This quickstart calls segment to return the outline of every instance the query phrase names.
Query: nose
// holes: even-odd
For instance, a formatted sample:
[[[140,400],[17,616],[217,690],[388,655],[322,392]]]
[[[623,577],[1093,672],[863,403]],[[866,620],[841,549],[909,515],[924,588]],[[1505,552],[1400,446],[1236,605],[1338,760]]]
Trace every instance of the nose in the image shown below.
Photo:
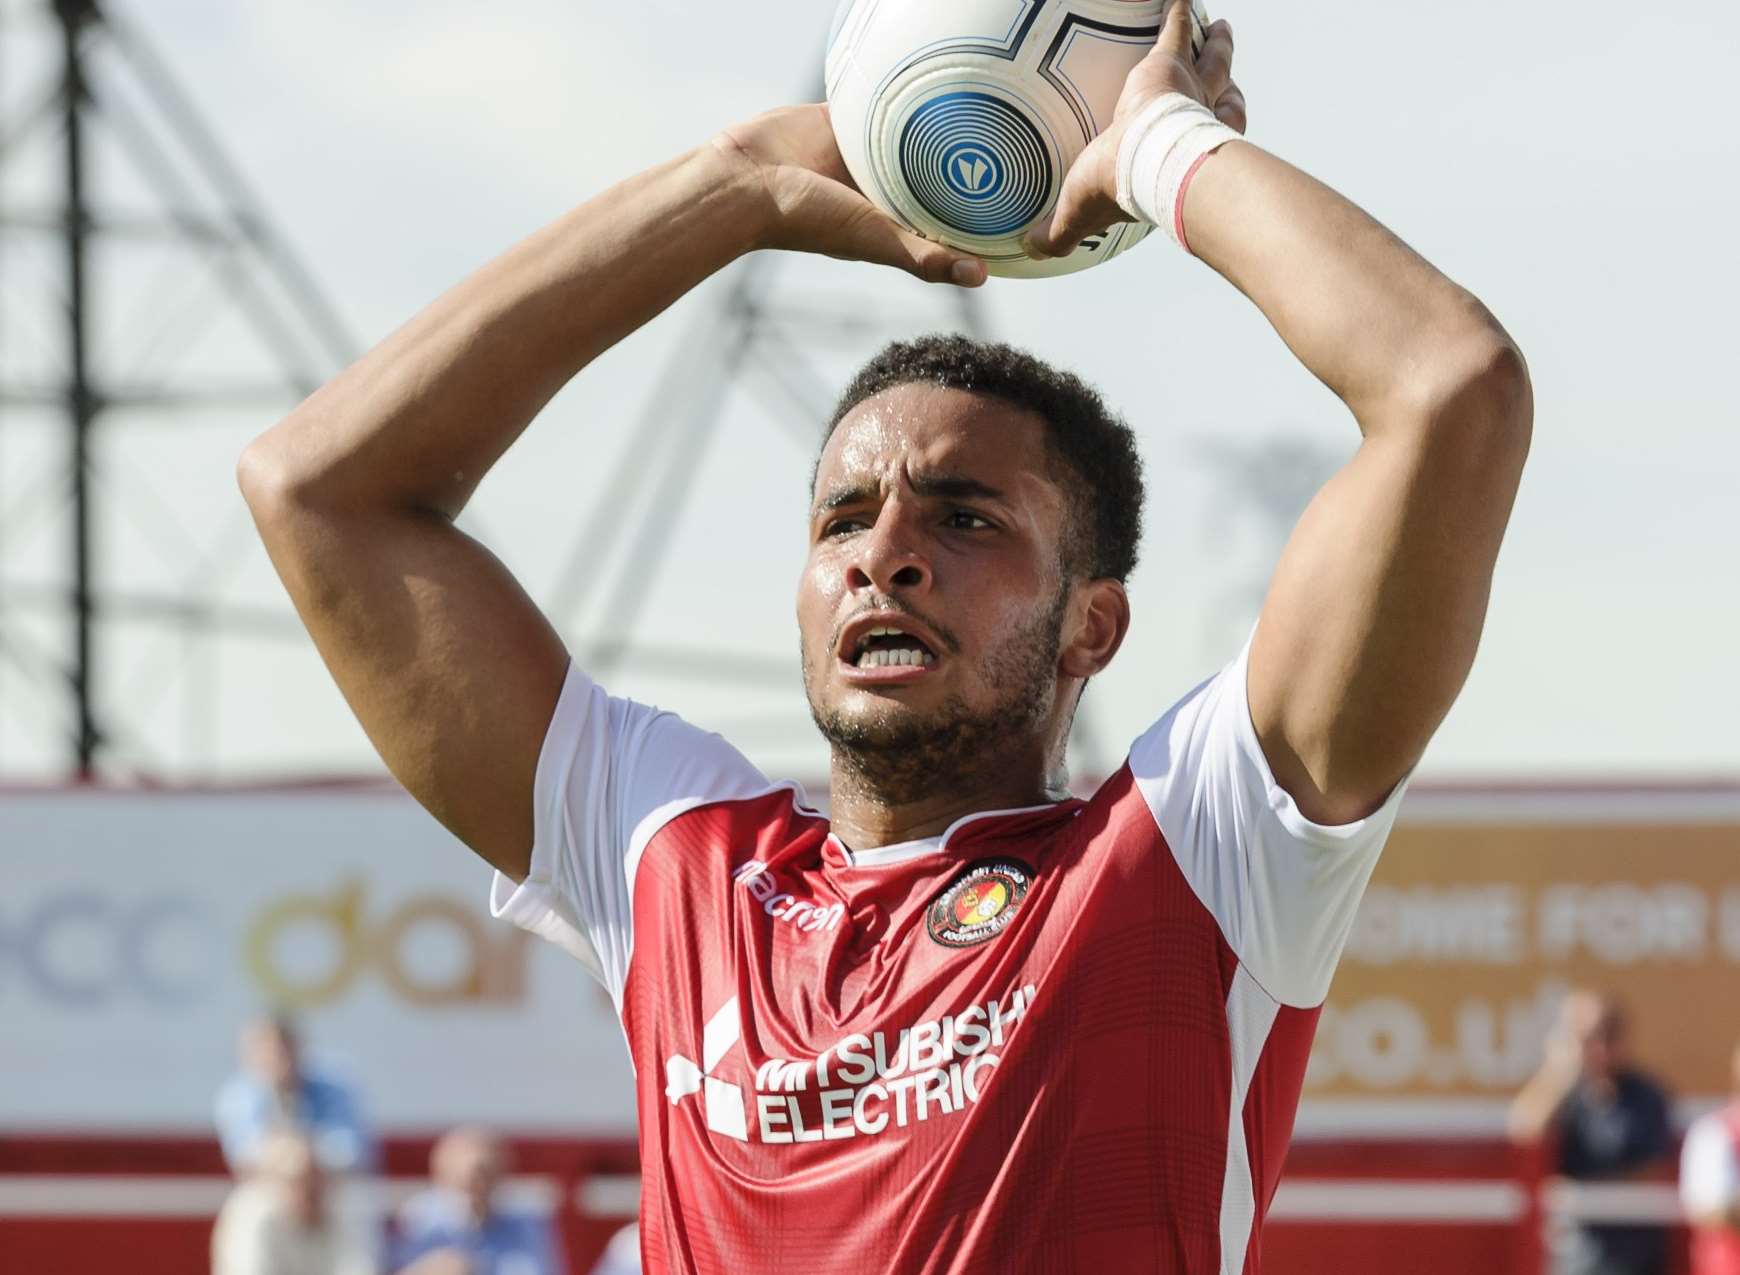
[[[926,590],[932,582],[931,564],[891,503],[884,507],[874,526],[853,542],[857,551],[847,569],[847,587],[854,592],[867,591],[891,594]]]

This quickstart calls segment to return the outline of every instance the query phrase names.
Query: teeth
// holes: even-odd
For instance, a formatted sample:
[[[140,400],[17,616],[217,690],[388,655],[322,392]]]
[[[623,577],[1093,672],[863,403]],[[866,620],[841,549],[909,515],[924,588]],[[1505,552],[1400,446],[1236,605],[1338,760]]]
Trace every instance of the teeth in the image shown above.
[[[901,666],[914,666],[927,667],[935,663],[935,657],[927,652],[910,649],[878,649],[864,652],[859,658],[856,666],[862,669]]]
[[[905,629],[889,626],[877,626],[865,632],[858,640],[860,652],[855,662],[858,668],[872,668],[906,666],[928,666],[935,663],[935,657],[922,650],[904,647],[878,650],[863,650],[872,639],[880,637],[912,637]]]

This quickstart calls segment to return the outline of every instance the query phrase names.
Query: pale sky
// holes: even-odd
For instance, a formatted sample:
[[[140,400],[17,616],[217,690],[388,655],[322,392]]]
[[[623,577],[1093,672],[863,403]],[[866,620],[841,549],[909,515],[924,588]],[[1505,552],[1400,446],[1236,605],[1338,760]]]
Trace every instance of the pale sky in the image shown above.
[[[1638,4],[1426,7],[1348,0],[1329,7],[1259,2],[1232,9],[1254,140],[1340,188],[1488,303],[1530,357],[1539,406],[1533,454],[1499,570],[1481,660],[1422,768],[1427,777],[1681,776],[1739,772],[1740,418],[1733,386],[1740,164],[1731,81],[1740,59],[1740,15],[1725,1],[1691,0],[1642,23]],[[742,117],[792,98],[814,79],[832,0],[755,0],[733,6],[587,0],[130,0],[112,0],[153,39],[362,342],[373,343],[473,266],[567,208]],[[991,333],[1081,372],[1137,427],[1150,474],[1151,507],[1130,643],[1091,696],[1100,770],[1163,708],[1234,653],[1272,549],[1234,479],[1209,462],[1214,446],[1284,441],[1346,455],[1358,438],[1347,412],[1291,358],[1249,302],[1157,238],[1111,266],[1061,281],[992,283],[981,296]],[[697,463],[703,469],[685,501],[655,512],[671,533],[667,563],[632,636],[704,653],[699,677],[626,667],[609,684],[726,731],[770,771],[814,778],[825,770],[797,682],[792,594],[803,553],[808,450],[739,394]],[[128,725],[124,761],[183,778],[370,771],[373,756],[305,643],[231,638],[184,651],[142,629],[114,634],[104,670],[114,716]],[[693,298],[607,356],[565,393],[479,493],[475,523],[540,600],[553,597],[582,522],[705,299]],[[231,477],[236,454],[271,414],[150,426],[114,420],[106,479],[118,500],[147,499],[184,529],[169,535],[110,517],[100,562],[111,584],[175,588],[215,545],[227,599],[283,606],[263,555],[247,536]],[[61,634],[14,609],[19,582],[51,589],[61,577],[63,532],[54,517],[5,519],[52,480],[59,441],[43,420],[12,412],[0,421],[0,530],[28,526],[0,543],[0,626],[52,649]],[[62,763],[51,682],[0,663],[0,778],[47,779]],[[942,323],[948,298],[868,268],[794,260],[778,273],[778,293],[803,304],[861,308],[860,292]],[[0,367],[49,367],[38,314],[17,269],[6,273]],[[751,691],[731,670],[738,655],[785,663],[789,680]],[[141,345],[158,293],[133,284],[142,315],[114,343]],[[835,390],[869,346],[817,359]],[[9,49],[11,73],[41,46]],[[203,357],[226,369],[221,333]],[[28,10],[13,0],[8,34]]]

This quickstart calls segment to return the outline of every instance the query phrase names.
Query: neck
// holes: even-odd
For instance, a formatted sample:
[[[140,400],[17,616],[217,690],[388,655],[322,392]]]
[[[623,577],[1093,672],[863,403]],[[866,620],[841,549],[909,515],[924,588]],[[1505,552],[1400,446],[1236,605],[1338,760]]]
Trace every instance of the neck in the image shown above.
[[[961,818],[985,811],[1015,809],[1061,801],[1070,795],[1060,757],[1054,762],[1041,753],[1025,758],[997,757],[967,771],[956,770],[946,775],[901,773],[903,768],[864,764],[864,758],[835,747],[831,775],[831,826],[842,842],[853,849],[870,849],[940,835]]]

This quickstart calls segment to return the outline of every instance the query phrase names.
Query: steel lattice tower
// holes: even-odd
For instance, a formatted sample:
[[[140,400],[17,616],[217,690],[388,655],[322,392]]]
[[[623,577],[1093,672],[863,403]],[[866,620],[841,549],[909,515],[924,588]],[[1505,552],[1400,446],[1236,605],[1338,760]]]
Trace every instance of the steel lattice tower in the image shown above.
[[[110,707],[105,684],[116,625],[155,629],[184,652],[199,650],[198,636],[229,626],[277,622],[277,617],[228,609],[223,597],[226,549],[242,531],[234,523],[188,526],[175,509],[151,509],[149,474],[125,460],[115,442],[239,413],[251,421],[295,403],[351,358],[356,344],[164,63],[138,29],[100,0],[51,0],[6,11],[0,52],[7,55],[0,95],[0,460],[14,471],[0,493],[0,673],[0,722],[16,733],[33,697],[38,728],[63,737],[72,774],[89,779],[102,770],[152,771],[137,725]],[[98,567],[102,537],[150,537],[154,530],[180,549],[180,571],[105,580]],[[32,537],[59,538],[63,571],[34,574],[19,568]],[[156,675],[198,698],[203,673],[173,658]],[[65,687],[61,706],[43,691]]]
[[[226,774],[217,722],[226,652],[239,642],[307,654],[309,639],[276,589],[243,588],[243,562],[258,550],[229,473],[248,438],[347,364],[359,348],[176,80],[116,0],[30,0],[0,11],[0,775],[10,748],[54,749],[78,778],[204,779]],[[889,339],[945,328],[986,335],[974,294],[880,278],[816,291],[805,270],[777,253],[749,257],[689,306],[688,331],[637,412],[636,444],[622,452],[596,503],[582,510],[562,571],[541,600],[583,664],[599,674],[733,680],[752,725],[789,737],[802,705],[787,653],[720,655],[649,631],[645,605],[673,547],[675,519],[702,475],[706,450],[743,408],[809,456],[845,373]],[[155,494],[170,452],[217,468],[205,508]],[[1078,722],[1077,765],[1090,773],[1103,765],[1085,722]],[[191,459],[177,439],[205,429],[221,432]]]

